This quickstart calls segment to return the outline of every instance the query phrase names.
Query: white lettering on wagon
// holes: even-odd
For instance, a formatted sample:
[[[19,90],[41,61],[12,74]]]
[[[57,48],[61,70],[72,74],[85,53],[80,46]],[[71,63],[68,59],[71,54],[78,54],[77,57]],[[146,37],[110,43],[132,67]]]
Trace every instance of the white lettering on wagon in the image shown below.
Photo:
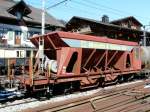
[[[63,41],[71,47],[85,48],[89,48],[102,49],[114,50],[127,51],[131,51],[133,48],[133,46],[123,45],[115,44],[100,42],[88,41],[84,40],[80,40],[70,39],[62,38]]]

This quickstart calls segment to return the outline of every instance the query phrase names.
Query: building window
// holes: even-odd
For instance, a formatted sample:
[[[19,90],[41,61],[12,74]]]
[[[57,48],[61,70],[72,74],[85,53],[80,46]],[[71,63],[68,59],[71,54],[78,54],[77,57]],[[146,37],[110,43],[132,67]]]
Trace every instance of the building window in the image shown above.
[[[0,29],[0,38],[2,38],[4,34],[3,32],[4,31]]]
[[[20,37],[21,37],[21,33],[23,32],[20,31],[15,31],[15,36]]]
[[[3,37],[7,34],[8,30],[9,29],[4,28],[0,28],[0,38],[5,38]]]
[[[30,51],[28,49],[26,52],[26,57],[30,57]]]
[[[17,53],[17,57],[19,58],[23,58],[24,56],[24,51],[16,51]]]
[[[9,32],[8,30],[8,39],[9,41],[13,40],[14,36],[14,31],[10,30]]]
[[[28,35],[26,31],[24,31],[22,32],[23,36],[23,39],[26,40],[28,39]]]

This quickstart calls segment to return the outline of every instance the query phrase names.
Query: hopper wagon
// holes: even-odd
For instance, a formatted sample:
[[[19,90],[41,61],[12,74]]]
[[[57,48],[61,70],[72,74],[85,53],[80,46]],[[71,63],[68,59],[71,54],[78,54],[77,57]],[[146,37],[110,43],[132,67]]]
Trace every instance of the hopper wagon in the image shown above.
[[[100,86],[111,83],[115,83],[124,80],[128,80],[140,72],[142,61],[141,63],[140,47],[137,42],[132,42],[120,40],[112,39],[105,37],[100,37],[80,34],[67,32],[57,31],[59,32],[52,32],[44,35],[33,37],[32,36],[31,41],[38,49],[39,45],[39,40],[44,39],[44,54],[46,58],[44,60],[44,72],[40,71],[38,65],[42,62],[38,57],[33,64],[33,60],[30,61],[30,65],[32,65],[29,69],[29,75],[25,77],[25,76],[20,78],[21,82],[26,89],[35,91],[42,90],[47,90],[49,91],[54,88],[55,85],[59,85],[59,89],[65,87],[71,87],[82,89]]]

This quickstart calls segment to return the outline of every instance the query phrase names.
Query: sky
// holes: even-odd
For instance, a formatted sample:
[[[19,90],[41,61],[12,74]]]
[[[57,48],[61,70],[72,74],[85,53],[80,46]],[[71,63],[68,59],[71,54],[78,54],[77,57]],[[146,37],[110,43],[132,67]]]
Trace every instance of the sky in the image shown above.
[[[136,18],[144,25],[149,25],[150,23],[150,0],[69,0],[66,2],[49,9],[46,11],[57,19],[68,21],[74,16],[78,16],[88,18],[97,20],[101,20],[101,18],[104,14],[105,15],[109,16],[110,21],[115,20],[126,17],[130,16],[134,16]],[[26,3],[35,7],[40,8],[42,7],[42,0],[24,0]],[[45,0],[46,2],[46,3],[45,7],[47,8],[64,0]]]

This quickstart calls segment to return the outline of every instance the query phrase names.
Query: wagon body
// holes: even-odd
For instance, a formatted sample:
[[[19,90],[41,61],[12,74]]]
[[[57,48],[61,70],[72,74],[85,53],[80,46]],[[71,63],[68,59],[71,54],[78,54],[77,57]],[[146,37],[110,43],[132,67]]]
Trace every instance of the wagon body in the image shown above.
[[[60,32],[54,32],[40,36],[38,36],[31,38],[31,41],[38,49],[39,45],[39,39],[44,39],[44,53],[48,58],[50,60],[55,60],[57,63],[57,72],[46,70],[45,80],[43,81],[35,80],[34,84],[44,84],[57,82],[58,83],[67,82],[80,81],[81,86],[85,86],[97,84],[98,83],[100,78],[102,78],[107,82],[116,80],[117,77],[121,75],[125,75],[134,74],[138,73],[141,69],[141,63],[140,48],[138,44],[139,43],[134,42],[124,41],[120,40],[110,39],[106,37],[99,37],[79,34],[75,33],[65,32],[58,31]]]

